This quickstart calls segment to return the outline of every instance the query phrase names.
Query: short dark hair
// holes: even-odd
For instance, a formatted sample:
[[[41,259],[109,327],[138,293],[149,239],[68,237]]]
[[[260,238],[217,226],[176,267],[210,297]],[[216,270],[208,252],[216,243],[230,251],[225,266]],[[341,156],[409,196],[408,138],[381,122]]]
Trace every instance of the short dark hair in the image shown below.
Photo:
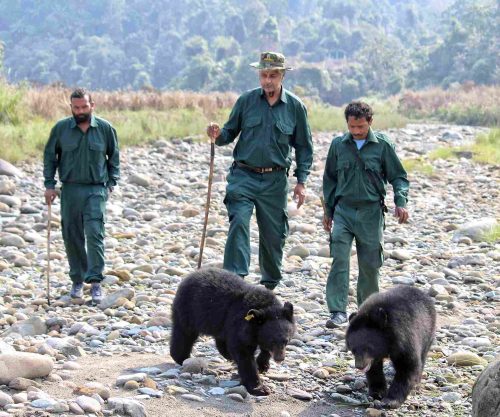
[[[70,97],[70,101],[74,98],[85,98],[85,96],[87,96],[89,100],[90,103],[94,103],[93,102],[90,92],[84,88],[77,88],[71,93]]]
[[[371,122],[373,115],[373,110],[367,103],[359,101],[353,101],[347,105],[344,112],[346,121],[348,121],[349,116],[353,116],[356,120],[357,119],[365,118],[367,122]]]

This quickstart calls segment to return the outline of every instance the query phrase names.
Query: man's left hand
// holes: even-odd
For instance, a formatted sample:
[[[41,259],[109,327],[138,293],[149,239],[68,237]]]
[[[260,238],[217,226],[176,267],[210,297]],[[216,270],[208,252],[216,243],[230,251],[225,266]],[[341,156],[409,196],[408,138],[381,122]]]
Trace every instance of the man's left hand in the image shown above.
[[[407,223],[407,222],[409,218],[409,212],[405,209],[407,208],[397,207],[396,207],[395,211],[394,216],[398,218],[399,225],[400,224]]]
[[[293,199],[297,201],[297,209],[301,207],[305,201],[306,193],[305,189],[305,185],[301,183],[297,183],[297,184],[294,189],[293,198]]]

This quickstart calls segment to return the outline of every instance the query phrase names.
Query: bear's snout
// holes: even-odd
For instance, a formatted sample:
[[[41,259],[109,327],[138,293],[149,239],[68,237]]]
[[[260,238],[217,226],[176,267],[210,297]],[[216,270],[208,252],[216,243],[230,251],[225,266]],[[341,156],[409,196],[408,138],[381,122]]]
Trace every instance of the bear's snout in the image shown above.
[[[366,356],[362,356],[360,357],[356,356],[355,359],[355,367],[365,373],[368,372],[371,366],[372,362],[372,358],[370,358]]]
[[[284,361],[285,357],[285,349],[284,347],[282,348],[281,347],[273,349],[272,354],[273,359],[276,363],[280,363]]]

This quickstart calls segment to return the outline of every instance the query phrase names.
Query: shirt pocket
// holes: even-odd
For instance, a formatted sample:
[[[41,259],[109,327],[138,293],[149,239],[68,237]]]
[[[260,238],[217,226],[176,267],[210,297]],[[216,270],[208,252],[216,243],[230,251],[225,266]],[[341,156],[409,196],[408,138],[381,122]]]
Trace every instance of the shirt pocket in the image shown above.
[[[242,125],[242,131],[239,140],[245,142],[253,139],[256,135],[256,131],[259,129],[262,122],[262,117],[259,115],[255,115],[244,118]]]
[[[365,168],[368,172],[369,170],[377,180],[378,181],[382,181],[383,183],[383,174],[380,160],[375,159],[372,159],[365,161]]]
[[[89,152],[89,166],[91,174],[91,178],[93,182],[98,182],[102,181],[105,173],[106,153],[106,146],[104,142],[100,140],[89,140],[88,146]]]
[[[338,184],[340,184],[344,183],[348,180],[349,170],[351,167],[351,163],[348,161],[339,161],[337,164],[337,180]]]
[[[290,122],[278,120],[276,123],[276,126],[278,130],[278,135],[277,142],[281,145],[290,145],[293,132],[294,128],[293,124],[289,123]]]

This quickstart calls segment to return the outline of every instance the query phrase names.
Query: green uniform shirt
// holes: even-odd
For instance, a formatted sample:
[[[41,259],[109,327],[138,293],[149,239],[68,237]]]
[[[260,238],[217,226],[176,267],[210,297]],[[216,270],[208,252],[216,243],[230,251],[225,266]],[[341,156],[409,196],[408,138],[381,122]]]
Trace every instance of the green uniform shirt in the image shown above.
[[[239,97],[233,109],[216,142],[220,146],[233,142],[238,135],[240,136],[233,152],[234,160],[256,167],[271,167],[280,166],[289,169],[292,163],[291,148],[295,148],[296,166],[295,175],[299,183],[305,183],[312,163],[313,147],[310,129],[307,119],[307,111],[300,99],[283,87],[280,99],[271,107],[268,102],[262,89],[256,88],[245,93]]]
[[[380,201],[380,194],[360,167],[356,157],[353,152],[358,153],[365,165],[365,170],[371,170],[385,196],[385,186],[388,181],[394,188],[394,202],[397,207],[406,207],[409,184],[406,172],[395,151],[394,144],[383,133],[373,132],[370,128],[365,144],[358,150],[350,133],[335,138],[332,142],[328,154],[323,179],[323,192],[326,206],[327,216],[332,218],[335,203],[341,201],[347,204],[356,205]]]
[[[119,178],[119,152],[116,132],[109,122],[105,120],[92,115],[90,125],[85,135],[81,130],[72,116],[58,121],[52,130],[44,152],[44,169],[45,187],[54,189],[56,183],[55,178],[56,169],[58,169],[60,181],[64,183],[93,184],[104,184],[108,186],[114,186]]]

